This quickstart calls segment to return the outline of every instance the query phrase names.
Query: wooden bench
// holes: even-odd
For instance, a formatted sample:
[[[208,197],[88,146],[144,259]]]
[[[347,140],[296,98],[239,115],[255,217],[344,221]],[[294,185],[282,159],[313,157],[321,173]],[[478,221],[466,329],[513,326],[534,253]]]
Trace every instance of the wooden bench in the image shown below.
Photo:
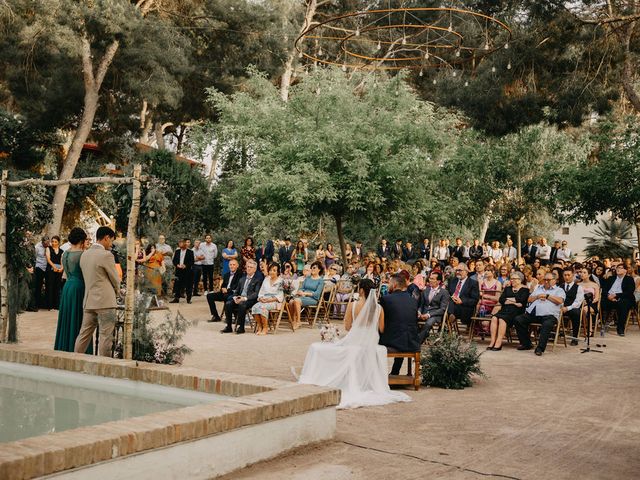
[[[409,368],[411,368],[411,361],[414,360],[415,364],[413,376],[405,375],[389,375],[388,379],[389,385],[413,385],[416,391],[419,390],[421,382],[421,376],[420,351],[416,352],[387,352],[387,358],[407,358],[409,363]]]

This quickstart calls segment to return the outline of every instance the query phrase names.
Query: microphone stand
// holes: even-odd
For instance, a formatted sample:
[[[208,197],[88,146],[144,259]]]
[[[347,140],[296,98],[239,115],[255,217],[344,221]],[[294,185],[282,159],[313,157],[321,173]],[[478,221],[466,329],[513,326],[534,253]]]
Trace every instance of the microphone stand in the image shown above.
[[[587,313],[586,315],[588,324],[586,342],[587,343],[586,347],[581,349],[579,353],[585,353],[592,352],[603,353],[603,350],[592,349],[590,346],[590,339],[592,335],[592,320],[591,315],[593,303],[593,296],[586,300],[587,306]]]

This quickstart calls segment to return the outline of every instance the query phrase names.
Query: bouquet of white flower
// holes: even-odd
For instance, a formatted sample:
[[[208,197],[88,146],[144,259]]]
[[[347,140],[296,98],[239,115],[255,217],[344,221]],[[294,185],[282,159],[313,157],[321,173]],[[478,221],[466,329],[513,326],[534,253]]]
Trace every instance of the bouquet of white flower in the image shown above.
[[[334,342],[340,339],[340,330],[336,326],[332,324],[327,325],[323,325],[320,330],[320,337],[322,342]]]

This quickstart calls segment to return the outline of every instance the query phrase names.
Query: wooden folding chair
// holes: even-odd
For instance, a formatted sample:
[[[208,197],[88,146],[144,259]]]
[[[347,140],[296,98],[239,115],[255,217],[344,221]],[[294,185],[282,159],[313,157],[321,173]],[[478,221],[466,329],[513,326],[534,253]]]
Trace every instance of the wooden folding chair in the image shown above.
[[[321,312],[326,313],[326,308],[327,302],[325,299],[325,294],[329,292],[329,299],[333,293],[335,285],[330,283],[325,282],[323,290],[319,300],[317,304],[313,306],[304,306],[302,311],[305,311],[308,323],[310,327],[314,327]]]
[[[638,326],[640,330],[640,302],[638,302],[635,309],[630,309],[628,313],[625,325],[625,333],[630,323],[633,325],[632,317],[636,318],[635,319],[635,322]]]
[[[491,318],[491,314],[488,316],[478,316],[479,308],[479,303],[476,307],[474,314],[471,318],[471,322],[468,328],[469,328],[468,336],[468,340],[470,343],[475,335],[476,337],[475,332],[476,326],[480,325],[484,322],[490,322]],[[490,336],[490,334],[488,335],[484,332],[480,331],[477,336],[481,337],[481,339],[483,342],[486,336]]]
[[[340,281],[333,290],[332,295],[328,303],[326,308],[325,323],[330,323],[331,320],[343,320],[346,310],[351,302],[357,287],[353,287],[350,292],[338,292],[338,288],[340,284]],[[338,301],[338,294],[344,294],[349,296],[344,300]],[[341,310],[344,305],[344,313],[336,313],[336,310]]]
[[[556,325],[554,339],[552,348],[552,352],[553,352],[557,343],[561,332],[565,348],[567,348],[566,336],[566,332],[562,318],[556,321]],[[535,322],[530,324],[530,328],[533,328],[534,332],[534,339],[537,344],[539,335],[539,330],[541,327],[540,323]]]
[[[285,298],[281,305],[281,308],[277,310],[270,310],[268,313],[268,324],[273,333],[276,334],[283,318],[283,316],[286,310],[286,306],[287,302]],[[290,321],[287,314],[288,323],[292,331],[294,331],[293,326]]]

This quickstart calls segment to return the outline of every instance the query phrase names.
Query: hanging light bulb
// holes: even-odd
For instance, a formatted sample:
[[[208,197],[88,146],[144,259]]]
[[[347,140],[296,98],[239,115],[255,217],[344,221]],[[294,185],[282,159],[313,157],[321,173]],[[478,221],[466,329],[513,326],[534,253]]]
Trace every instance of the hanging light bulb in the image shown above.
[[[510,44],[506,43],[505,42],[504,49],[509,49],[509,45]]]
[[[322,56],[323,55],[323,51],[321,47],[320,48],[318,52],[318,56]]]
[[[429,59],[430,55],[428,51],[428,49],[425,54],[425,57],[423,57],[427,60]]]
[[[457,72],[455,69],[452,74],[453,77],[457,77]]]
[[[450,21],[450,23],[447,30],[449,31],[447,32],[452,32],[453,30],[452,24]]]
[[[489,50],[490,48],[489,43],[487,42],[484,47],[485,50]]]
[[[494,66],[492,66],[492,73],[495,73],[496,71],[496,67]]]
[[[419,73],[419,76],[422,77],[423,77],[424,73],[422,69],[421,69]]]
[[[512,66],[510,61],[509,61],[507,66],[507,70],[511,70]]]
[[[347,70],[347,68],[345,64],[343,64],[342,67],[341,66],[343,72],[346,72]]]
[[[382,42],[378,41],[376,49],[379,50],[381,50],[381,43]]]
[[[355,34],[356,37],[360,36],[360,30],[358,29],[356,29]]]
[[[455,55],[456,57],[460,57],[461,54],[460,49],[457,49]]]
[[[469,86],[469,82],[467,81],[465,81],[464,86],[467,87]]]
[[[435,78],[432,83],[435,85],[437,84],[437,80]]]
[[[403,37],[402,41],[402,45],[406,45],[407,42],[406,37]]]

